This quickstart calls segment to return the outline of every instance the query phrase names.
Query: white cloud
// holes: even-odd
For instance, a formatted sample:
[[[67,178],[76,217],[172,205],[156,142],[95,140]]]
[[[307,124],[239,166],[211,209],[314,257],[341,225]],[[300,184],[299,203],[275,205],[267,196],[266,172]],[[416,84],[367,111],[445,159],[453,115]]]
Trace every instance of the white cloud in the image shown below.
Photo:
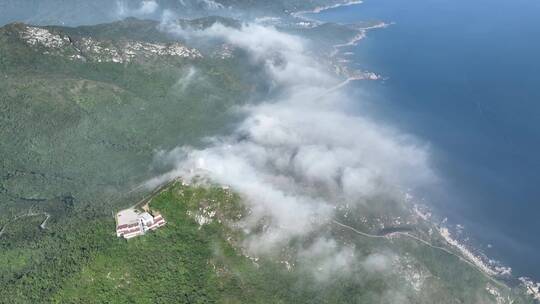
[[[140,6],[136,11],[136,13],[142,15],[147,14],[151,14],[157,11],[159,7],[159,6],[156,1],[150,0],[145,0],[143,1],[142,1]]]
[[[224,7],[221,3],[211,0],[195,0],[187,2],[184,0],[178,0],[178,1],[181,5],[185,7],[189,7],[195,5],[197,5],[202,8],[209,10],[215,10],[224,9]]]
[[[389,270],[391,265],[391,259],[386,255],[385,255],[378,253],[373,253],[375,254],[370,254],[362,263],[363,268],[368,271],[371,272],[379,272],[377,273],[385,272]]]
[[[130,16],[143,17],[146,15],[150,15],[156,13],[159,9],[159,4],[154,0],[144,0],[140,2],[136,8],[131,8],[125,0],[117,0],[117,15],[121,18]]]
[[[213,10],[223,9],[224,7],[222,4],[212,0],[198,0],[196,1],[202,4],[203,4],[206,9]]]
[[[305,266],[311,271],[315,279],[319,281],[324,282],[333,277],[341,276],[341,277],[350,275],[354,269],[355,259],[355,251],[353,247],[348,246],[340,247],[335,240],[324,238],[319,238],[308,247],[300,252],[299,255],[300,260],[304,261]]]
[[[258,253],[268,251],[286,243],[293,238],[306,235],[321,227],[332,215],[336,202],[361,203],[372,197],[383,195],[398,197],[402,190],[431,182],[435,178],[428,164],[427,149],[411,137],[376,123],[361,113],[351,111],[351,105],[356,102],[348,97],[345,88],[336,89],[341,82],[310,56],[303,39],[278,31],[274,28],[249,23],[239,28],[232,28],[217,24],[205,30],[183,29],[167,18],[162,23],[162,28],[185,38],[204,38],[219,39],[247,51],[254,63],[264,65],[269,77],[274,84],[274,98],[243,109],[246,118],[231,137],[215,139],[206,149],[198,150],[183,147],[170,152],[168,157],[178,154],[175,171],[150,182],[155,183],[174,176],[187,174],[194,168],[204,170],[217,182],[229,185],[244,196],[252,212],[243,225],[249,230],[264,217],[271,221],[263,232],[250,234],[245,246]]]
[[[179,91],[184,91],[188,86],[192,84],[193,80],[197,78],[197,76],[198,72],[196,68],[192,66],[191,66],[184,72],[184,76],[180,77],[175,86],[175,88],[181,90]],[[204,79],[197,79],[197,81],[201,81]]]

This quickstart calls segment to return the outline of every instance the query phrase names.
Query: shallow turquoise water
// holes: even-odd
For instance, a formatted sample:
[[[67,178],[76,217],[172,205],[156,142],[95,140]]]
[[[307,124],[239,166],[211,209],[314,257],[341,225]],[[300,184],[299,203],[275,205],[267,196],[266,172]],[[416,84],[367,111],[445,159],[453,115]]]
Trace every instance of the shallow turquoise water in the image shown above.
[[[426,191],[426,197],[435,209],[455,223],[464,224],[466,231],[487,254],[511,266],[516,276],[527,275],[540,281],[540,146],[540,1],[530,0],[502,1],[429,0],[412,1],[392,0],[368,0],[363,4],[327,10],[317,15],[317,19],[345,23],[352,23],[364,20],[380,20],[396,23],[388,28],[369,32],[368,37],[357,46],[344,51],[354,51],[352,58],[357,66],[390,77],[385,81],[358,84],[359,97],[369,100],[373,105],[370,109],[375,116],[415,135],[431,145],[434,165],[445,184],[441,189]]]

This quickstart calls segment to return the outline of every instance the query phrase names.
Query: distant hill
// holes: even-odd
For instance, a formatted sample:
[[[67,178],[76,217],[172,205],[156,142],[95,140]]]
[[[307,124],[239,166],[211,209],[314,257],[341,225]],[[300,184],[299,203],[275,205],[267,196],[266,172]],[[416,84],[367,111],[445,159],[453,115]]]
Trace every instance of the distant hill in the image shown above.
[[[56,0],[5,0],[0,2],[0,25],[18,21],[32,24],[81,25],[89,25],[115,21],[129,16],[158,19],[165,10],[173,12],[180,17],[192,18],[210,15],[218,15],[233,16],[243,14],[255,16],[268,15],[281,15],[296,11],[314,9],[315,7],[347,2],[343,0],[310,0],[306,1],[296,0],[292,1],[284,0],[273,1],[257,0],[131,0],[97,0],[93,1],[77,0],[70,1]]]
[[[2,77],[0,96],[2,111],[0,115],[2,141],[0,145],[3,156],[0,169],[5,173],[0,179],[0,195],[6,203],[1,206],[3,216],[11,217],[10,208],[26,208],[37,199],[51,205],[61,206],[63,197],[70,196],[77,203],[105,204],[104,196],[93,202],[96,189],[105,187],[111,190],[105,197],[143,180],[157,147],[171,149],[180,143],[195,144],[205,136],[223,132],[234,115],[227,111],[230,107],[246,102],[251,94],[265,88],[262,78],[255,77],[257,70],[238,63],[245,60],[242,53],[229,50],[224,54],[222,45],[206,45],[204,49],[197,49],[158,31],[156,22],[130,19],[112,24],[77,28],[49,27],[36,27],[18,23],[0,28],[0,69]],[[250,68],[250,76],[244,70]]]

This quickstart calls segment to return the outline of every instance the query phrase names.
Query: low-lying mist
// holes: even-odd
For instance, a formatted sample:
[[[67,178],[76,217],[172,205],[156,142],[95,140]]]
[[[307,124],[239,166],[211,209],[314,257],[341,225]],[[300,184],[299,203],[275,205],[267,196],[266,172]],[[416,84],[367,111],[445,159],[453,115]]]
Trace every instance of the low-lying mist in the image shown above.
[[[203,172],[215,182],[228,185],[243,196],[251,212],[243,223],[248,236],[244,245],[252,254],[263,254],[285,245],[293,239],[309,235],[331,220],[337,203],[358,204],[375,204],[373,198],[387,197],[392,200],[403,200],[405,193],[418,186],[433,182],[436,178],[430,167],[427,148],[414,138],[374,121],[360,112],[352,111],[360,102],[348,98],[346,86],[340,86],[344,80],[333,75],[312,56],[305,40],[279,31],[274,28],[253,24],[244,24],[239,28],[231,28],[218,23],[204,30],[185,29],[180,26],[169,16],[162,21],[161,29],[185,39],[218,39],[249,52],[251,64],[264,66],[268,77],[273,84],[272,97],[259,103],[242,108],[245,119],[239,122],[235,132],[226,137],[210,139],[207,148],[200,150],[185,146],[169,151],[161,151],[157,157],[160,161],[174,162],[174,170],[148,182],[151,187],[175,177],[186,177]],[[320,240],[311,245],[323,244],[325,256],[328,248],[333,248],[337,262],[350,255],[348,249],[331,246],[333,240]],[[262,219],[270,221],[263,231],[253,232]],[[319,252],[312,248],[309,252]]]

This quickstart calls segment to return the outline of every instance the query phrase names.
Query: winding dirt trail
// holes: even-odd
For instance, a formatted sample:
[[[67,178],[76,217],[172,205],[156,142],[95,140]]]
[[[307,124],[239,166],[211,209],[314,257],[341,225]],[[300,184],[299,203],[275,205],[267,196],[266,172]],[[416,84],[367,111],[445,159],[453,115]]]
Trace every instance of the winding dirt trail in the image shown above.
[[[15,216],[15,217],[10,220],[5,224],[4,224],[0,230],[0,238],[4,234],[6,229],[9,225],[11,223],[19,219],[26,217],[40,216],[44,215],[45,219],[43,220],[39,226],[42,229],[46,229],[46,224],[49,219],[50,219],[51,215],[49,213],[42,211],[44,212],[34,212],[30,210],[27,213]]]

